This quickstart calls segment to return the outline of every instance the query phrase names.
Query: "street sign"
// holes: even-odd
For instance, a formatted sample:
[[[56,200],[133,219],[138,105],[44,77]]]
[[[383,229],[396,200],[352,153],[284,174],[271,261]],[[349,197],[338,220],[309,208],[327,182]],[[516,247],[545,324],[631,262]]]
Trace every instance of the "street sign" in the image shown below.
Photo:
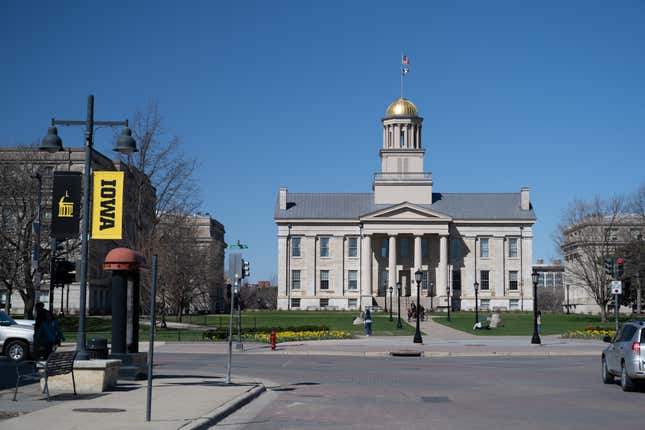
[[[228,247],[231,249],[248,249],[248,245],[244,244],[241,244],[239,240],[238,240],[236,244],[233,244]]]
[[[621,295],[622,293],[622,281],[616,280],[612,281],[611,282],[611,294],[617,294]]]

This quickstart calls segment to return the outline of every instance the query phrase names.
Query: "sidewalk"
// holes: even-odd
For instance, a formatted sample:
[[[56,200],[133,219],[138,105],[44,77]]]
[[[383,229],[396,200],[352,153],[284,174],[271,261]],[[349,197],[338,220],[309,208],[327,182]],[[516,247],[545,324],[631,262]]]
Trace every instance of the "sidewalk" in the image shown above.
[[[53,428],[69,430],[86,428],[99,429],[177,429],[188,430],[208,427],[252,400],[265,390],[264,385],[255,381],[234,380],[232,385],[226,385],[222,377],[167,375],[157,375],[153,382],[151,416],[151,421],[146,423],[146,393],[147,381],[120,381],[119,385],[111,391],[99,394],[74,396],[72,392],[58,395],[49,402],[45,401],[45,395],[41,394],[38,383],[19,387],[18,402],[12,402],[13,389],[0,391],[0,403],[4,412],[25,413],[17,417],[0,421],[0,429],[24,430]]]
[[[423,344],[413,344],[413,336],[363,336],[353,339],[285,342],[278,343],[275,351],[271,351],[268,344],[245,342],[243,351],[234,351],[234,354],[305,355],[372,356],[390,356],[392,352],[407,351],[420,351],[424,357],[513,356],[599,356],[606,345],[603,341],[572,339],[562,339],[557,335],[541,336],[542,345],[531,345],[531,336],[478,336],[453,329],[430,320],[421,323]],[[190,343],[166,343],[163,352],[186,353],[203,353],[226,354],[228,342],[199,342],[190,344],[190,348],[185,347]]]

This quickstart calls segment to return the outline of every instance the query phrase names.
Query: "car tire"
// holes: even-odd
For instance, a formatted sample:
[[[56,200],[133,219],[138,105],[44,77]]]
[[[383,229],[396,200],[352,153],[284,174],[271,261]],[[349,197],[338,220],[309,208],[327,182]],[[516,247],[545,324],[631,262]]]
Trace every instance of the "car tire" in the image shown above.
[[[624,363],[622,363],[621,368],[621,379],[620,377],[622,390],[626,392],[633,391],[635,390],[636,386],[635,382],[629,376],[627,373],[627,370]]]
[[[607,367],[606,359],[603,356],[602,361],[602,379],[603,383],[608,384],[612,384],[616,381],[614,375],[610,373]]]
[[[5,351],[8,358],[15,362],[19,362],[28,358],[29,351],[28,344],[21,340],[11,340],[7,345]]]

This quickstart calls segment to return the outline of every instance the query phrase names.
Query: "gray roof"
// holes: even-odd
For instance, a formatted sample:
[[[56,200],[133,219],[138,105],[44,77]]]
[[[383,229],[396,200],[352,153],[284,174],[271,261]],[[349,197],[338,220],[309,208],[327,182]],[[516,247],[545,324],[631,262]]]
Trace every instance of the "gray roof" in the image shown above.
[[[470,220],[521,220],[534,221],[536,216],[532,206],[526,211],[520,209],[520,192],[516,193],[433,193],[433,205],[417,205],[449,216],[455,219]],[[275,220],[282,219],[357,219],[362,216],[396,205],[384,204],[374,204],[374,193],[287,193],[287,210],[280,210],[277,200],[274,214]]]

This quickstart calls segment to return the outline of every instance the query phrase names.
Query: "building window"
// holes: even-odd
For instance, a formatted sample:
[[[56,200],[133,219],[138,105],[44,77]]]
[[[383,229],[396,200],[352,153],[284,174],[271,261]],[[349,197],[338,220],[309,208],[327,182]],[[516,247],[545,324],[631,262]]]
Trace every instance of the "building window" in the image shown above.
[[[482,311],[488,311],[490,308],[490,299],[482,299],[480,300],[480,304],[479,306]]]
[[[329,305],[329,299],[327,298],[321,298],[320,301],[320,307],[323,308],[328,307]]]
[[[358,243],[357,238],[353,237],[354,238],[349,238],[348,249],[348,256],[351,257],[357,257],[358,253],[357,245]]]
[[[381,257],[387,257],[388,255],[388,239],[383,239],[381,243]]]
[[[546,277],[545,284],[546,282],[546,287],[553,288],[554,284],[554,277],[552,272],[548,272],[546,273]]]
[[[329,270],[321,270],[320,273],[320,289],[323,290],[328,290],[329,288]]]
[[[561,272],[556,272],[555,275],[555,287],[558,288],[562,288],[563,286],[563,273]]]
[[[408,257],[409,255],[409,250],[410,242],[408,238],[401,238],[399,244],[400,242],[400,250],[399,252],[401,257]]]
[[[358,305],[358,300],[355,298],[351,299],[348,299],[348,308],[351,309],[357,309]]]
[[[518,257],[518,248],[517,250],[518,243],[518,239],[516,238],[510,238],[509,241],[509,256],[510,258],[514,258]]]
[[[509,290],[514,291],[518,290],[518,271],[509,271]]]
[[[301,271],[299,270],[292,270],[291,286],[292,290],[299,290],[301,286]]]
[[[422,271],[421,287],[423,290],[427,290],[428,288],[428,271]]]
[[[607,232],[607,237],[609,241],[617,241],[618,239],[618,229],[614,228],[609,228]]]
[[[484,258],[488,258],[489,256],[489,239],[487,238],[481,238],[480,241],[480,257]]]
[[[324,237],[320,238],[320,256],[323,257],[328,257],[330,256],[329,247],[329,243],[330,239],[327,237]]]
[[[509,302],[509,310],[513,311],[518,310],[520,310],[520,303],[519,299],[510,299]]]
[[[451,260],[457,260],[461,258],[461,243],[460,239],[456,238],[451,238],[450,243],[450,256]]]
[[[422,257],[426,257],[428,254],[428,240],[426,239],[422,239],[421,243],[422,253]]]
[[[294,308],[300,308],[301,299],[299,298],[292,298],[291,301],[291,307]]]
[[[489,277],[489,273],[491,273],[487,270],[481,270],[480,273],[480,289],[483,290],[489,290],[490,288]]]
[[[301,255],[301,238],[299,237],[293,237],[292,240],[292,257],[300,257]]]
[[[358,283],[357,282],[357,270],[349,270],[348,273],[348,290],[357,290]]]
[[[401,130],[400,133],[400,146],[402,149],[405,145],[405,141],[404,137],[405,135],[403,130]]]
[[[540,287],[544,288],[545,286],[545,276],[544,272],[538,272],[538,287]]]
[[[630,236],[631,240],[639,240],[641,236],[641,234],[640,230],[636,229],[631,229],[630,232]]]
[[[387,268],[381,272],[381,279],[379,291],[379,294],[384,294],[386,290],[387,292],[389,273],[389,269]]]
[[[461,290],[461,271],[459,270],[453,270],[452,273],[452,283],[453,293],[454,291],[455,290]]]

